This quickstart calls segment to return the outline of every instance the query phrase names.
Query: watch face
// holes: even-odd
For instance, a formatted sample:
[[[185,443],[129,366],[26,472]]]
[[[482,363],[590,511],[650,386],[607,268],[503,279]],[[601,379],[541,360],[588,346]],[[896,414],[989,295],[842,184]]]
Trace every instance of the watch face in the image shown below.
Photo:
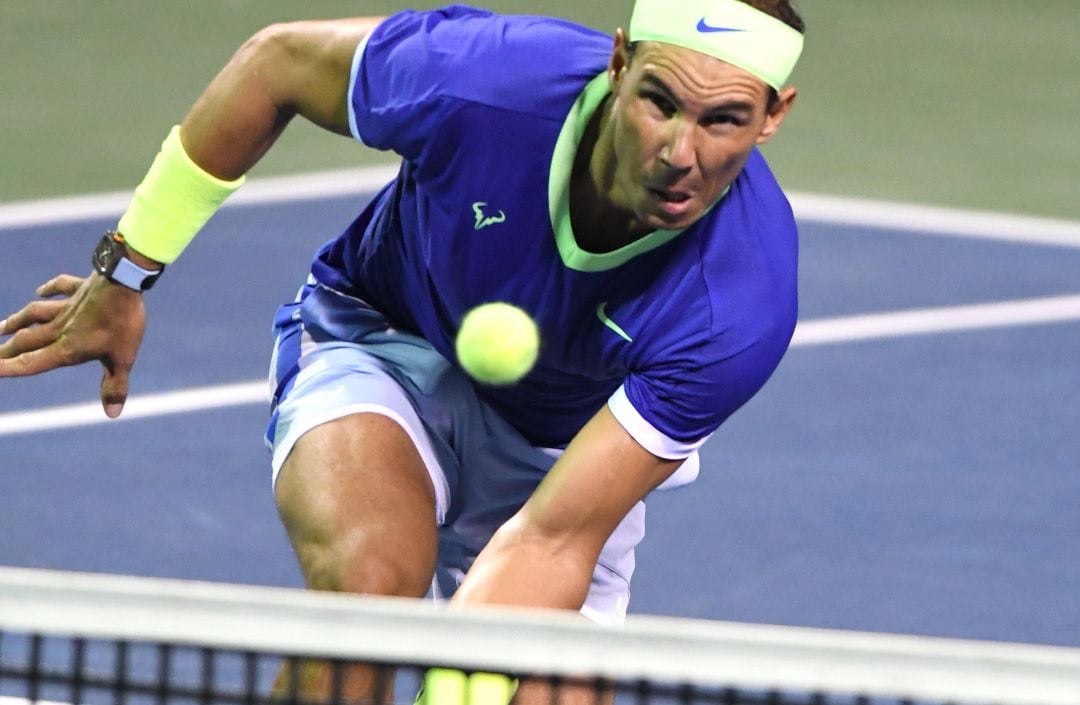
[[[93,261],[94,268],[100,273],[106,276],[110,276],[115,269],[119,259],[123,255],[119,245],[114,239],[112,235],[107,233],[101,240],[94,252]]]
[[[150,289],[159,277],[164,267],[155,272],[144,269],[133,263],[127,256],[128,252],[119,235],[110,231],[105,234],[95,249],[92,258],[92,263],[95,270],[112,281],[137,291],[144,291]]]

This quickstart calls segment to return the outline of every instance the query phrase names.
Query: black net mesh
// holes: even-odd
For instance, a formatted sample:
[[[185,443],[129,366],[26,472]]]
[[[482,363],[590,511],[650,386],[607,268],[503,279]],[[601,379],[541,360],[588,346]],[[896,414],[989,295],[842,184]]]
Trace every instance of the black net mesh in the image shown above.
[[[422,690],[425,674],[433,667],[454,668],[453,657],[440,664],[390,663],[350,663],[331,657],[317,658],[248,651],[217,650],[208,646],[0,633],[0,705],[18,705],[25,702],[76,703],[83,705],[315,705],[327,703],[396,703],[428,705],[501,705],[479,698],[465,685],[456,698],[444,702]],[[556,705],[887,705],[911,704],[915,701],[873,697],[865,694],[788,691],[782,688],[755,690],[635,679],[615,680],[582,674],[507,673],[520,684],[514,701]],[[471,674],[473,669],[459,669],[464,674]]]

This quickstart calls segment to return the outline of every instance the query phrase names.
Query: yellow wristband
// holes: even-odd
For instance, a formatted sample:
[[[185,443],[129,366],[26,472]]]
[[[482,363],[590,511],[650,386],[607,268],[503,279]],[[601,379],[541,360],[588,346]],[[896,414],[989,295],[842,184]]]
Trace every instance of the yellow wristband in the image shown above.
[[[127,210],[119,222],[118,229],[130,247],[140,254],[165,264],[172,263],[221,205],[246,180],[243,176],[233,181],[226,181],[213,176],[197,165],[186,152],[180,138],[180,126],[176,125],[171,130],[143,181],[138,187]]]
[[[487,673],[480,672],[469,674],[459,670],[442,668],[431,668],[425,674],[422,694],[416,701],[421,705],[508,705],[516,692],[518,684],[517,680],[501,674]]]

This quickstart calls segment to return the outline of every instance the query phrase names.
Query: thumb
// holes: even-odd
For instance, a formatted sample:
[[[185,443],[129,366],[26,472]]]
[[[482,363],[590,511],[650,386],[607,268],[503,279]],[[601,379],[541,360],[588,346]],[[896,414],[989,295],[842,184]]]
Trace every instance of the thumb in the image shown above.
[[[129,373],[130,367],[113,367],[106,364],[101,384],[100,395],[105,414],[110,418],[116,418],[121,414],[128,395]]]

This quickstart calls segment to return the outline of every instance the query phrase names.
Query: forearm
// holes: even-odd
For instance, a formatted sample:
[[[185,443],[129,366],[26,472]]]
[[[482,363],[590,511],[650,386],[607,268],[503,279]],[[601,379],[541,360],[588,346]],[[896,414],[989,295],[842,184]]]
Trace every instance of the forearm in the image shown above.
[[[659,459],[646,451],[620,426],[606,406],[582,429],[519,512],[499,530],[479,556],[455,596],[455,603],[487,603],[547,607],[578,610],[585,601],[597,559],[612,532],[639,500],[671,474],[681,461]]]
[[[225,180],[234,180],[244,175],[269,149],[296,112],[287,105],[279,105],[266,77],[278,51],[269,30],[264,30],[242,46],[201,95],[181,123],[182,143],[192,160],[212,175]]]
[[[454,602],[461,605],[485,603],[492,604],[545,607],[573,610],[579,610],[586,598],[599,548],[585,537],[547,535],[530,527],[520,514],[498,530],[471,568],[465,581],[455,595]]]

